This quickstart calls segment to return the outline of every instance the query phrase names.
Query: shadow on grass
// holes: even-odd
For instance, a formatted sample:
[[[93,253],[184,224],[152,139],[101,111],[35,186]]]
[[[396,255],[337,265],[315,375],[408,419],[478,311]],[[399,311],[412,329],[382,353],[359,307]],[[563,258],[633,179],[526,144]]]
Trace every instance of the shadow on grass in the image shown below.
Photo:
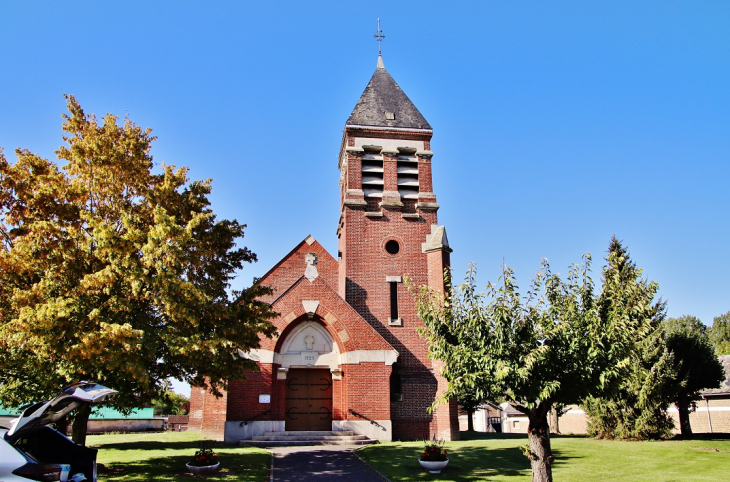
[[[474,436],[463,437],[461,441],[467,444],[454,443],[449,451],[450,464],[438,475],[428,474],[417,461],[420,447],[412,445],[387,445],[382,447],[372,446],[359,450],[357,453],[387,477],[394,481],[409,480],[438,480],[463,481],[513,478],[522,480],[531,475],[531,464],[520,447],[528,443],[526,435],[510,434],[487,434],[479,433]],[[572,451],[558,450],[553,447],[554,467],[572,464],[574,459],[584,458]],[[492,444],[479,443],[486,440],[496,442]],[[468,441],[477,441],[474,445]]]
[[[669,440],[675,440],[679,441],[684,440],[701,440],[705,441],[712,440],[730,440],[730,433],[698,433],[687,436],[682,436],[681,434],[677,434]]]
[[[527,434],[514,434],[504,433],[482,432],[475,432],[462,431],[460,434],[460,440],[464,441],[477,440],[504,440],[523,439],[526,443],[528,439]],[[550,434],[550,440],[561,439],[584,439],[591,438],[586,435],[562,435]]]
[[[507,476],[522,477],[529,476],[531,472],[531,467],[529,462],[518,447],[504,447],[488,449],[480,447],[462,447],[449,452],[450,464],[438,475],[427,473],[418,462],[418,451],[412,447],[389,447],[385,450],[378,450],[377,445],[358,451],[359,455],[387,477],[393,481],[406,480],[443,480],[466,481],[497,476]]]
[[[136,481],[159,480],[188,480],[195,477],[188,472],[185,464],[191,461],[191,456],[179,455],[153,458],[131,462],[100,464],[98,472],[102,481]],[[268,473],[270,456],[266,453],[243,453],[237,454],[221,453],[219,459],[221,466],[221,470],[213,475],[206,476],[206,478],[226,480],[259,480]]]
[[[191,441],[138,441],[128,442],[106,443],[91,444],[90,446],[100,449],[129,450],[177,450],[192,449],[196,450],[201,448],[201,440],[193,440]],[[205,441],[205,446],[211,448],[230,447],[221,443],[210,441]]]

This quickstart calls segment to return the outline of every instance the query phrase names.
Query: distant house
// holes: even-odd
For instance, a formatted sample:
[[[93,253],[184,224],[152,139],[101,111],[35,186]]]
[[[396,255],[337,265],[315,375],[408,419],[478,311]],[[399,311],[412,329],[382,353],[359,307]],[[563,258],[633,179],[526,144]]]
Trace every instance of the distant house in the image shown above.
[[[502,433],[502,410],[498,405],[487,402],[474,411],[473,416],[473,425],[474,431],[481,432],[491,432]],[[468,431],[468,413],[460,407],[459,410],[459,425],[460,431]]]

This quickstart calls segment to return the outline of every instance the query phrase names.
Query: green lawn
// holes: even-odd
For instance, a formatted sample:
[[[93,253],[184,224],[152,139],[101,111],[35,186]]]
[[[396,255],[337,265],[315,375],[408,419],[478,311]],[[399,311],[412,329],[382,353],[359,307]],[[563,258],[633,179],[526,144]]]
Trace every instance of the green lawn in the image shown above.
[[[191,481],[196,478],[186,472],[185,464],[191,460],[195,452],[200,446],[200,434],[192,432],[165,432],[160,433],[89,435],[87,439],[87,445],[98,449],[99,480],[120,482],[137,481]],[[217,475],[206,477],[211,480],[230,481],[251,481],[260,482],[268,480],[269,475],[270,453],[262,449],[246,447],[229,447],[215,445],[213,450],[220,456],[221,470]]]
[[[657,442],[628,442],[591,440],[587,437],[552,437],[551,443],[556,460],[553,467],[554,479],[559,482],[614,481],[730,481],[730,440],[676,440]],[[477,434],[473,439],[446,443],[451,464],[438,476],[425,473],[416,460],[424,445],[419,442],[387,443],[365,447],[356,453],[393,481],[430,480],[459,481],[529,481],[531,477],[530,464],[519,447],[527,443],[526,436],[495,435]]]

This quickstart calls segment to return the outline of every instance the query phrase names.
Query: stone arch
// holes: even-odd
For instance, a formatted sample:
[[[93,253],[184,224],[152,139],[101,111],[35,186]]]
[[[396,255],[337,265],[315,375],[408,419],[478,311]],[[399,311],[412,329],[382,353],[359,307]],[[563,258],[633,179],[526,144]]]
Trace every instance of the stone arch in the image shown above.
[[[314,319],[310,320],[305,318],[298,323],[292,323],[278,341],[273,361],[283,368],[300,367],[327,367],[331,370],[338,369],[341,363],[339,347],[337,341],[324,324],[318,320]]]

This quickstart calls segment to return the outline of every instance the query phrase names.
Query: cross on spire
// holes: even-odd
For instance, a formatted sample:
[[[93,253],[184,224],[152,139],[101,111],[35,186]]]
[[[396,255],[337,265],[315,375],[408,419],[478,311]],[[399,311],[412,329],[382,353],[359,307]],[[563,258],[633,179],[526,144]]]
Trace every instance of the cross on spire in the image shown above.
[[[381,45],[382,41],[385,37],[380,27],[380,20],[378,17],[378,30],[376,34],[374,36],[376,39],[378,43],[379,52],[379,56],[381,56]]]

